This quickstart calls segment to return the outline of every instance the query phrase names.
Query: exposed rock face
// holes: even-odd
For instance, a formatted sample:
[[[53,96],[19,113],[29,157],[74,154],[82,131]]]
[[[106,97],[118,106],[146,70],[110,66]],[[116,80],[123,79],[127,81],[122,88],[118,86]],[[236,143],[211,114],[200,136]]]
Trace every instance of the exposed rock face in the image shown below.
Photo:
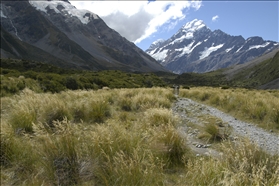
[[[115,31],[107,26],[103,20],[98,15],[86,10],[78,10],[66,0],[64,1],[3,1],[1,4],[1,30],[7,35],[11,35],[10,39],[5,38],[6,46],[1,47],[1,51],[2,57],[10,57],[35,59],[31,57],[41,50],[41,56],[40,61],[52,63],[54,58],[65,66],[74,66],[77,68],[93,70],[112,69],[116,69],[130,71],[166,71],[158,62],[136,46],[134,43],[130,42]],[[20,50],[19,45],[25,49]],[[35,60],[38,60],[38,55]]]
[[[251,37],[246,40],[241,36],[232,36],[225,33],[220,30],[211,31],[203,22],[204,21],[196,19],[187,23],[174,35],[166,41],[157,41],[150,46],[151,47],[145,51],[168,69],[176,73],[191,72],[195,72],[202,73],[228,67],[232,65],[242,64],[270,51],[279,46],[279,43],[272,41],[265,41],[260,37]]]

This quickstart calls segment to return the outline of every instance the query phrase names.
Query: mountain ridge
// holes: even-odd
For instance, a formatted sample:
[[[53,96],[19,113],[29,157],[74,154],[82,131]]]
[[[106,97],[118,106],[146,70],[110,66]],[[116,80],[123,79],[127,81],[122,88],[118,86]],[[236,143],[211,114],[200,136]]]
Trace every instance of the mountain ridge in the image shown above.
[[[212,31],[206,26],[202,20],[195,19],[192,21],[188,22],[179,29],[175,34],[165,41],[158,44],[156,48],[153,46],[145,51],[168,69],[176,73],[180,74],[184,72],[195,72],[202,73],[216,70],[222,68],[226,68],[233,65],[245,63],[267,52],[271,51],[275,48],[279,47],[279,43],[272,41],[264,41],[260,36],[250,37],[245,40],[242,36],[232,36],[224,32],[219,29]]]
[[[51,63],[51,60],[47,60],[53,56],[57,59],[67,63],[71,66],[75,66],[78,68],[90,70],[107,70],[112,69],[128,71],[140,71],[144,72],[157,71],[166,71],[158,62],[140,49],[133,43],[129,41],[114,30],[108,27],[106,24],[98,15],[86,10],[80,10],[71,5],[67,0],[63,1],[9,1],[3,1],[1,8],[1,28],[14,37],[14,40],[22,41],[21,45],[26,45],[25,48],[31,45],[45,52],[41,61]],[[14,57],[21,58],[21,56],[9,53],[1,47],[1,56],[8,57]]]

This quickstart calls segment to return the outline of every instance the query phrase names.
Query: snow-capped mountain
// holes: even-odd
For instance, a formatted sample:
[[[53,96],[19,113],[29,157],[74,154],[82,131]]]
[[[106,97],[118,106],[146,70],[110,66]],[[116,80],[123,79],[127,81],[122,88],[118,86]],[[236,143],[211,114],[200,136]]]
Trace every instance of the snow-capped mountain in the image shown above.
[[[260,37],[251,37],[246,40],[241,36],[232,36],[225,33],[220,30],[216,30],[212,31],[206,26],[202,20],[196,19],[187,23],[179,29],[177,33],[167,40],[165,41],[160,40],[160,42],[156,41],[145,51],[168,69],[176,73],[191,72],[197,72],[201,73],[228,67],[237,64],[242,64],[251,60],[278,47],[279,47],[279,43],[272,41],[265,41]]]
[[[1,1],[1,58],[21,58],[35,60],[54,64],[65,67],[70,67],[93,70],[112,69],[117,69],[129,71],[165,71],[165,69],[154,59],[148,55],[133,43],[129,41],[114,30],[108,27],[102,19],[98,15],[86,10],[77,9],[66,0],[54,1],[45,0],[35,1],[20,0],[22,1]]]

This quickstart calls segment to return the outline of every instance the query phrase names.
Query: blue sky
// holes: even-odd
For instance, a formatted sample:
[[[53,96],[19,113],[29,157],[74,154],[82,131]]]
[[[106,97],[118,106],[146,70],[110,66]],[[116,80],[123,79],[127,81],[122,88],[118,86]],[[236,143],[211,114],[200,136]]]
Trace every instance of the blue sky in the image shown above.
[[[266,40],[278,41],[279,4],[278,1],[191,1],[190,2],[184,1],[154,1],[150,2],[144,1],[135,1],[131,2],[123,1],[114,1],[110,2],[106,1],[88,1],[84,2],[76,1],[70,1],[75,7],[83,9],[87,9],[97,14],[112,28],[144,50],[148,48],[152,42],[158,39],[167,39],[177,32],[181,26],[194,19],[201,19],[212,30],[219,29],[231,35],[241,35],[246,39],[252,36],[259,36]]]

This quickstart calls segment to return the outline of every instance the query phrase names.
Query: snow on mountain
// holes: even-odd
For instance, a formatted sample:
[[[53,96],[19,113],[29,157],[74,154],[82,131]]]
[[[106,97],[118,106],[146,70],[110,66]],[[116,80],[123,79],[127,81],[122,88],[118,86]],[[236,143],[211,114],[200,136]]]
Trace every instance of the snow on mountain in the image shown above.
[[[271,51],[277,47],[279,43],[271,41],[265,41],[259,36],[251,37],[246,40],[241,36],[231,36],[218,29],[218,30],[211,31],[202,20],[194,19],[184,25],[170,38],[163,42],[156,42],[156,45],[152,44],[145,52],[154,58],[169,70],[180,73],[187,72],[205,72],[227,67],[236,64],[241,64],[247,62],[252,59],[265,53]]]
[[[0,16],[4,18],[7,18],[3,13],[1,9],[0,11]]]
[[[154,53],[155,52],[157,47],[166,40],[162,39],[159,39],[155,41],[150,45],[149,49],[151,49],[149,50],[156,49],[151,52],[152,53]]]
[[[165,41],[164,39],[158,39],[151,44],[152,45],[157,45]]]
[[[76,9],[75,7],[67,2],[61,1],[49,1],[45,0],[47,1],[29,1],[30,4],[38,10],[42,11],[46,13],[47,13],[47,8],[54,10],[56,13],[60,13],[63,15],[68,15],[77,17],[83,24],[88,24],[89,20],[90,22],[90,17],[87,15],[93,15],[91,16],[95,19],[99,19],[97,15],[87,10]]]
[[[149,48],[146,52],[154,58],[159,61],[164,62],[166,57],[169,55],[167,54],[171,52],[174,50],[161,50],[164,48],[168,48],[168,46],[170,46],[181,43],[186,40],[190,40],[194,38],[194,34],[199,30],[204,27],[206,27],[202,20],[195,19],[192,21],[187,23],[175,34],[173,39],[170,39],[166,41],[161,39],[157,40],[151,44]],[[181,48],[175,49],[175,51],[179,51],[182,52],[178,55],[180,56],[191,53],[196,47],[202,43],[201,41],[196,42],[193,40],[194,41]],[[159,50],[158,49],[164,42],[167,42],[167,44]],[[193,44],[196,43],[195,45]]]
[[[201,44],[201,42],[197,43],[194,47],[192,47],[194,43],[194,40],[193,42],[186,46],[186,47],[178,49],[174,49],[177,51],[181,51],[181,54],[178,56],[183,56],[184,54],[188,54],[192,52],[192,51],[197,45]]]
[[[235,46],[232,47],[225,50],[227,53],[231,51],[234,47]]]
[[[178,42],[181,42],[185,39],[189,39],[193,38],[193,33],[188,33],[185,35],[181,36],[181,37],[176,39],[169,44],[173,44]]]
[[[205,48],[205,50],[201,52],[201,55],[199,59],[203,59],[207,57],[213,52],[223,47],[224,45],[225,44],[220,44],[220,45],[209,47],[211,48]]]
[[[203,22],[202,20],[195,19],[192,21],[187,23],[182,27],[183,31],[187,33],[187,34],[196,32],[197,30],[201,29],[201,28],[206,26]]]
[[[235,52],[237,53],[242,49],[244,45],[243,45]]]
[[[168,50],[164,49],[166,50],[163,50],[155,54],[154,53],[154,58],[163,62],[164,62],[164,61],[167,56]]]
[[[260,48],[265,47],[271,43],[269,42],[264,43],[266,44],[260,45],[254,45],[249,47],[249,50],[256,48]]]

